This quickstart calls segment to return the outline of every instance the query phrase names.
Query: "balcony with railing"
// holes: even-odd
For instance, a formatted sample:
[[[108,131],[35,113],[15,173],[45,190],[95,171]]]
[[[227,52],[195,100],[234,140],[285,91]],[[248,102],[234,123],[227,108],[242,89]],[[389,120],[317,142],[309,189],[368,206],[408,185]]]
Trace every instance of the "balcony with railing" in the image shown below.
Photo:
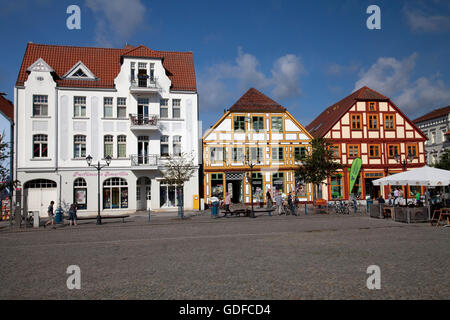
[[[146,170],[151,169],[158,169],[159,157],[159,155],[139,155],[133,154],[135,155],[130,155],[132,169],[142,169]]]
[[[159,119],[158,115],[150,115],[146,116],[138,114],[129,114],[129,116],[131,124],[131,130],[158,130],[159,128],[158,117]]]
[[[130,77],[130,92],[133,93],[154,93],[159,92],[160,88],[156,77],[151,77],[147,75],[138,75],[135,77]]]

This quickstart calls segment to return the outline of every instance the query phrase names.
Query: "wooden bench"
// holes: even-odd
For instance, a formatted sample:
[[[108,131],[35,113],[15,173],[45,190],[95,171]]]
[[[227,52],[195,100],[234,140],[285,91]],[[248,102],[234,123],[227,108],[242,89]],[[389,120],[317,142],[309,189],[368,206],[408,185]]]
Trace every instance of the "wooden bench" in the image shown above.
[[[323,212],[327,213],[326,214],[330,213],[328,211],[328,207],[327,200],[323,199],[318,199],[313,202],[314,207],[314,210],[319,209],[319,213],[321,213],[321,211],[323,205],[325,210],[325,211],[322,211]]]
[[[243,214],[246,216],[248,216],[251,210],[248,209],[245,205],[246,204],[238,203],[233,203],[229,205],[229,212],[225,212],[227,211],[225,209],[221,210],[221,213],[227,214],[228,213],[231,215],[238,215]]]
[[[104,216],[102,215],[101,217],[102,221],[104,219],[122,219],[122,222],[125,223],[125,218],[127,218],[131,216],[127,214],[122,214],[124,215],[108,215]],[[86,220],[96,220],[97,218],[97,216],[91,216],[89,217],[77,217],[77,221]]]

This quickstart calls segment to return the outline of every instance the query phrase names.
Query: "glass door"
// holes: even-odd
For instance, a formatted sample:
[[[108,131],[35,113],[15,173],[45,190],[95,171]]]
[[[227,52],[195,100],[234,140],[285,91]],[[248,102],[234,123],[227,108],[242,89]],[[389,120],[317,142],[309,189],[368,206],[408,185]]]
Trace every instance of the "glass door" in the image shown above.
[[[149,152],[149,137],[145,136],[139,136],[138,139],[138,164],[148,164],[149,158],[148,156]]]

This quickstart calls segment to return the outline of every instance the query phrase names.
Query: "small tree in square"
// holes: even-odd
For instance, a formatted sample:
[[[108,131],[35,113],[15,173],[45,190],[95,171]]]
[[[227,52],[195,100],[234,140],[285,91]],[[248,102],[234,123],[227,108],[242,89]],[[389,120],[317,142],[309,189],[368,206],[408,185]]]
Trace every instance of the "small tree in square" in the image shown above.
[[[166,162],[165,167],[162,171],[162,174],[168,185],[175,186],[176,191],[176,195],[178,202],[179,211],[179,215],[182,219],[184,216],[184,212],[183,189],[184,183],[190,180],[194,175],[198,167],[194,165],[195,156],[192,154],[182,153],[181,156],[177,156],[171,155],[166,158],[167,164]]]
[[[4,141],[4,133],[0,135],[0,191],[1,193],[4,189],[8,189],[10,191],[13,185],[13,181],[11,181],[10,172],[10,171],[7,165],[5,165],[6,160],[10,158],[10,152],[9,148],[8,143]]]
[[[307,183],[313,184],[313,199],[317,199],[317,191],[320,186],[327,177],[337,174],[337,170],[342,169],[343,167],[334,155],[330,144],[327,139],[319,137],[311,140],[311,152],[308,153],[302,162],[302,164],[296,172],[297,177]]]

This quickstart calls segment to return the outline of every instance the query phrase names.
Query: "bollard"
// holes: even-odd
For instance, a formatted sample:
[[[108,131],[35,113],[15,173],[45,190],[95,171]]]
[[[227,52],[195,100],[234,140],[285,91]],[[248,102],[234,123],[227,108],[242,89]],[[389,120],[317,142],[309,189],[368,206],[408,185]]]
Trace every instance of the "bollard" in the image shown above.
[[[39,228],[40,221],[39,220],[39,211],[34,211],[33,214],[33,227],[35,228]]]
[[[353,199],[354,207],[354,212],[356,215],[357,211],[357,203],[355,199]]]
[[[305,215],[307,215],[307,203],[305,200]]]
[[[151,210],[152,209],[148,208],[148,221],[150,224],[151,216]]]

